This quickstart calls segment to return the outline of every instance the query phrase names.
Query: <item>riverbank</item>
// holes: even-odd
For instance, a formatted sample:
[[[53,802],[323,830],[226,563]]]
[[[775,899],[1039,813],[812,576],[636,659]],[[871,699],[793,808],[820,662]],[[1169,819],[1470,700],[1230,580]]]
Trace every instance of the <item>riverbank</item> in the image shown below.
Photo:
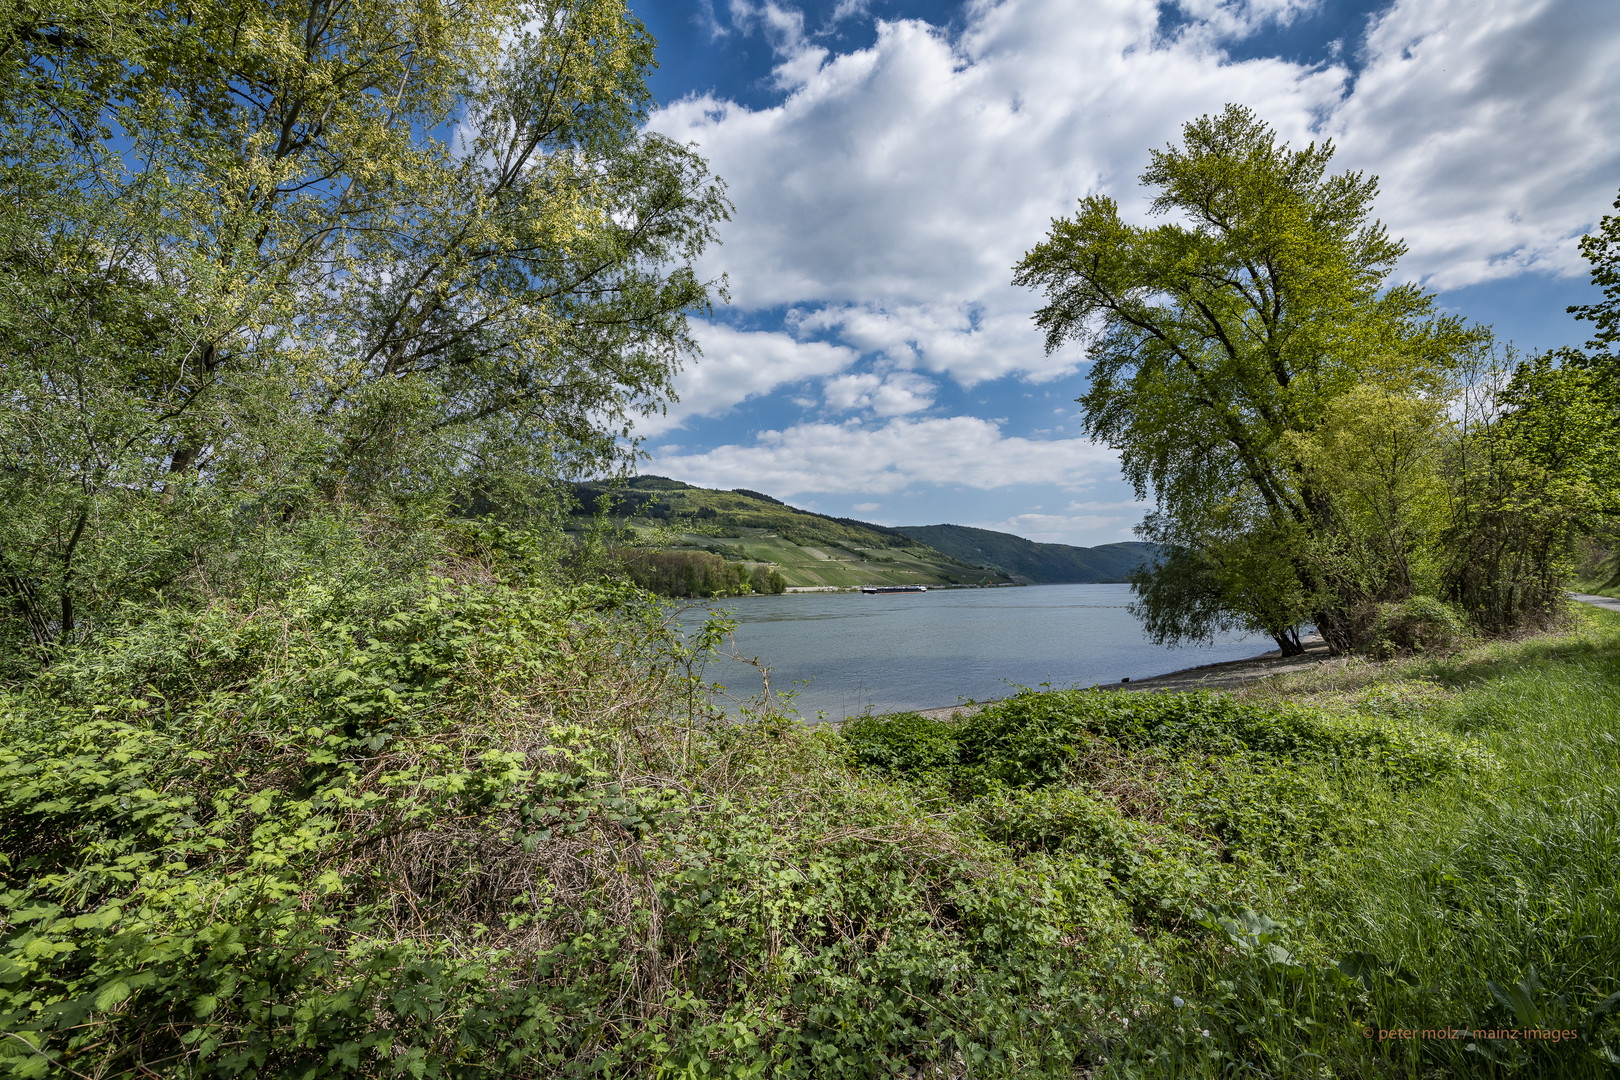
[[[1098,688],[1137,691],[1163,691],[1230,690],[1253,684],[1261,680],[1313,671],[1326,672],[1335,666],[1342,667],[1352,662],[1351,657],[1331,657],[1327,644],[1319,635],[1311,635],[1304,640],[1305,653],[1285,658],[1278,649],[1251,658],[1205,664],[1143,679],[1127,679],[1117,683],[1097,683]],[[934,719],[965,718],[996,702],[987,701],[914,711],[919,715]],[[1569,599],[1620,614],[1620,598],[1572,592]]]
[[[1314,670],[1330,665],[1346,663],[1346,657],[1330,657],[1326,643],[1317,635],[1305,639],[1305,653],[1285,658],[1278,649],[1251,658],[1205,664],[1143,679],[1126,679],[1116,683],[1097,683],[1097,688],[1136,691],[1172,690],[1185,691],[1230,689],[1262,679]],[[995,702],[972,702],[952,706],[914,711],[920,715],[935,719],[967,717]]]

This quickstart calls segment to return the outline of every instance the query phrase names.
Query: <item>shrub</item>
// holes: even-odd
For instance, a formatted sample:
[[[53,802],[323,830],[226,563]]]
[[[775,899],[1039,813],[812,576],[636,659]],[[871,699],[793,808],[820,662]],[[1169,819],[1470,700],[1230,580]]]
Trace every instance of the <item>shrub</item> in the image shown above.
[[[1466,621],[1452,606],[1431,597],[1415,596],[1396,603],[1378,605],[1370,651],[1381,657],[1449,650],[1461,643],[1467,635]]]
[[[1123,933],[1082,901],[1084,875],[1022,867],[1002,848],[934,821],[902,791],[849,777],[836,738],[775,721],[738,727],[710,710],[697,655],[627,588],[499,581],[474,566],[420,588],[412,602],[388,612],[366,597],[307,584],[250,611],[225,602],[153,618],[0,697],[0,1027],[0,1076],[84,1075],[491,1076],[761,1075],[860,1078],[961,1061],[983,1075],[1065,1071],[1086,1036],[1088,961],[1065,934],[1103,943]]]

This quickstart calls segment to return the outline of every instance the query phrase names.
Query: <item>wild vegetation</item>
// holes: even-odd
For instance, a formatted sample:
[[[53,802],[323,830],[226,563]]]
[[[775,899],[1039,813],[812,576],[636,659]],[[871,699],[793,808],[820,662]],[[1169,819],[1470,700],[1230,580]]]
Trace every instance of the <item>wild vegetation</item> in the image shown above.
[[[958,724],[902,715],[847,723],[843,735],[862,770],[896,778],[1042,873],[1093,942],[1111,924],[1115,954],[1091,976],[1098,1016],[1086,1054],[1093,1076],[1605,1076],[1620,1062],[1620,937],[1614,929],[1620,910],[1620,806],[1613,796],[1620,773],[1620,618],[1590,613],[1580,631],[1386,665],[1356,661],[1229,695],[1026,693]]]
[[[1433,297],[1413,284],[1387,285],[1404,245],[1371,216],[1377,180],[1358,173],[1329,174],[1332,143],[1290,149],[1252,111],[1236,105],[1184,125],[1184,144],[1154,151],[1141,182],[1156,192],[1151,209],[1181,220],[1152,227],[1125,224],[1109,196],[1090,195],[1017,265],[1015,282],[1040,290],[1047,302],[1035,313],[1051,351],[1076,338],[1086,343],[1094,364],[1082,405],[1088,432],[1117,449],[1139,496],[1158,502],[1138,533],[1158,545],[1159,558],[1133,577],[1143,622],[1160,641],[1205,639],[1218,630],[1240,627],[1272,636],[1285,654],[1299,652],[1301,627],[1312,624],[1336,650],[1376,648],[1409,606],[1451,605],[1454,618],[1494,634],[1548,624],[1556,615],[1572,538],[1616,511],[1620,384],[1613,354],[1566,352],[1522,361],[1494,344],[1490,330],[1438,312]],[[1608,217],[1583,246],[1609,302],[1576,311],[1599,325],[1593,351],[1614,346],[1620,225]]]
[[[1027,692],[957,725],[902,715],[814,729],[762,710],[731,720],[709,707],[697,664],[725,629],[715,624],[693,649],[630,590],[535,579],[522,537],[451,527],[416,552],[433,570],[413,578],[360,530],[311,538],[320,568],[247,606],[226,601],[155,616],[0,696],[0,920],[0,1067],[7,1075],[642,1076],[1106,1075],[1601,1076],[1620,1055],[1620,852],[1613,790],[1620,781],[1620,618],[1595,614],[1565,636],[1478,647],[1443,660],[1335,667],[1307,683],[1239,696]]]
[[[1606,295],[1592,352],[1535,360],[1505,376],[1481,427],[1461,433],[1432,408],[1450,372],[1393,385],[1369,365],[1311,397],[1312,365],[1257,403],[1311,406],[1251,446],[1279,495],[1337,509],[1284,566],[1232,526],[1227,547],[1174,547],[1200,590],[1143,602],[1169,619],[1263,620],[1249,584],[1277,582],[1281,610],[1314,613],[1322,597],[1374,601],[1388,654],[1449,644],[1444,656],[1337,663],[1306,680],[1226,697],[1026,692],[958,724],[909,715],[808,728],[764,699],[734,718],[714,705],[702,671],[726,624],[683,638],[660,601],[628,582],[610,528],[566,532],[567,482],[625,466],[624,420],[661,404],[690,341],[685,320],[718,293],[691,269],[727,204],[699,157],[641,130],[652,41],[615,0],[335,5],[236,0],[190,6],[71,1],[0,15],[0,866],[0,1077],[1120,1076],[1596,1076],[1620,1063],[1620,704],[1618,620],[1539,606],[1563,584],[1568,537],[1612,504],[1612,470],[1590,447],[1613,436],[1614,219],[1586,246]],[[1427,337],[1403,323],[1425,300],[1374,288],[1392,245],[1372,234],[1349,294],[1326,280],[1287,357],[1309,357],[1336,304],[1362,345],[1393,317],[1395,346],[1476,339],[1449,323]],[[746,490],[715,501],[663,484],[685,536],[728,512],[869,558],[918,559],[911,539],[799,514]],[[1308,268],[1309,204],[1283,183],[1289,273]],[[1360,223],[1367,185],[1329,180],[1332,230]],[[1290,161],[1314,192],[1325,156],[1274,154],[1253,137],[1263,177]],[[1560,634],[1486,640],[1534,612],[1572,620]],[[1435,561],[1428,512],[1437,505],[1461,560]],[[1389,594],[1367,567],[1410,570],[1412,589]],[[1295,527],[1234,504],[1221,521]],[[1353,440],[1376,451],[1350,470],[1334,448]],[[1353,605],[1321,610],[1357,644]],[[1301,565],[1341,590],[1299,592]],[[1160,233],[1181,256],[1208,236]],[[1148,347],[1169,383],[1188,373]],[[1174,430],[1160,448],[1207,448]]]
[[[674,597],[725,597],[749,594],[779,594],[785,591],[786,583],[780,572],[763,564],[755,564],[752,569],[740,562],[729,562],[716,553],[678,550],[632,549],[623,553],[623,562],[629,578],[638,586],[658,595]]]

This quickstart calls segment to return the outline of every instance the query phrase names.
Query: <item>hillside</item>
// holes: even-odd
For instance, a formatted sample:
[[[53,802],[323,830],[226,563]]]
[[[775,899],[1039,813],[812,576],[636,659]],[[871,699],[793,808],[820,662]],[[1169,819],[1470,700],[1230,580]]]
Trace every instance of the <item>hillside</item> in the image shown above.
[[[901,526],[899,531],[948,555],[972,564],[992,567],[1016,579],[1034,584],[1061,583],[1112,583],[1125,581],[1128,574],[1150,555],[1153,546],[1139,542],[1123,542],[1087,548],[1061,544],[1037,543],[1011,534],[963,526],[942,524],[927,526]]]
[[[744,489],[724,491],[695,487],[662,477],[642,476],[617,489],[595,484],[574,485],[581,517],[594,514],[605,498],[612,518],[628,531],[627,543],[661,550],[709,552],[750,569],[760,565],[778,571],[787,587],[858,587],[865,584],[979,585],[1011,583],[1011,576],[940,551],[901,531],[852,519],[831,517],[794,508],[764,494]]]

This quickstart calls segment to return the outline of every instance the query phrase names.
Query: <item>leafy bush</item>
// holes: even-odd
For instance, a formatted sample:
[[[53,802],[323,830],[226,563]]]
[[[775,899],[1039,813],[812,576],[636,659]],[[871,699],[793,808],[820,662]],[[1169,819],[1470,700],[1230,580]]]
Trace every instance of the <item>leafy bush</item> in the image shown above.
[[[962,756],[958,725],[948,721],[932,719],[916,713],[901,713],[882,716],[865,716],[845,720],[840,732],[851,748],[851,758],[857,767],[872,770],[888,778],[920,778],[934,773],[948,780]]]
[[[1379,605],[1371,652],[1382,657],[1452,649],[1468,635],[1465,619],[1451,606],[1437,599],[1419,595],[1400,602]]]
[[[161,614],[92,650],[63,654],[48,672],[0,696],[0,1022],[8,1033],[0,1075],[375,1076],[757,1075],[863,1077],[959,1061],[986,1075],[1065,1070],[1086,1037],[1088,958],[1124,933],[1086,898],[1085,876],[1022,867],[1001,847],[949,829],[894,789],[848,777],[836,739],[777,721],[738,727],[710,711],[696,653],[625,587],[504,581],[475,565],[460,565],[399,608],[309,582],[251,610],[227,603]]]
[[[961,795],[1001,786],[1045,786],[1072,778],[1077,761],[1101,744],[1127,754],[1155,750],[1209,754],[1249,753],[1294,763],[1305,761],[1345,765],[1367,763],[1393,783],[1421,783],[1449,773],[1491,765],[1488,757],[1458,741],[1418,724],[1375,715],[1345,715],[1299,705],[1254,705],[1212,693],[1125,694],[1099,690],[1040,692],[1026,691],[980,711],[960,723],[929,721],[911,714],[845,723],[844,738],[851,744],[856,761],[899,777],[952,765]]]

